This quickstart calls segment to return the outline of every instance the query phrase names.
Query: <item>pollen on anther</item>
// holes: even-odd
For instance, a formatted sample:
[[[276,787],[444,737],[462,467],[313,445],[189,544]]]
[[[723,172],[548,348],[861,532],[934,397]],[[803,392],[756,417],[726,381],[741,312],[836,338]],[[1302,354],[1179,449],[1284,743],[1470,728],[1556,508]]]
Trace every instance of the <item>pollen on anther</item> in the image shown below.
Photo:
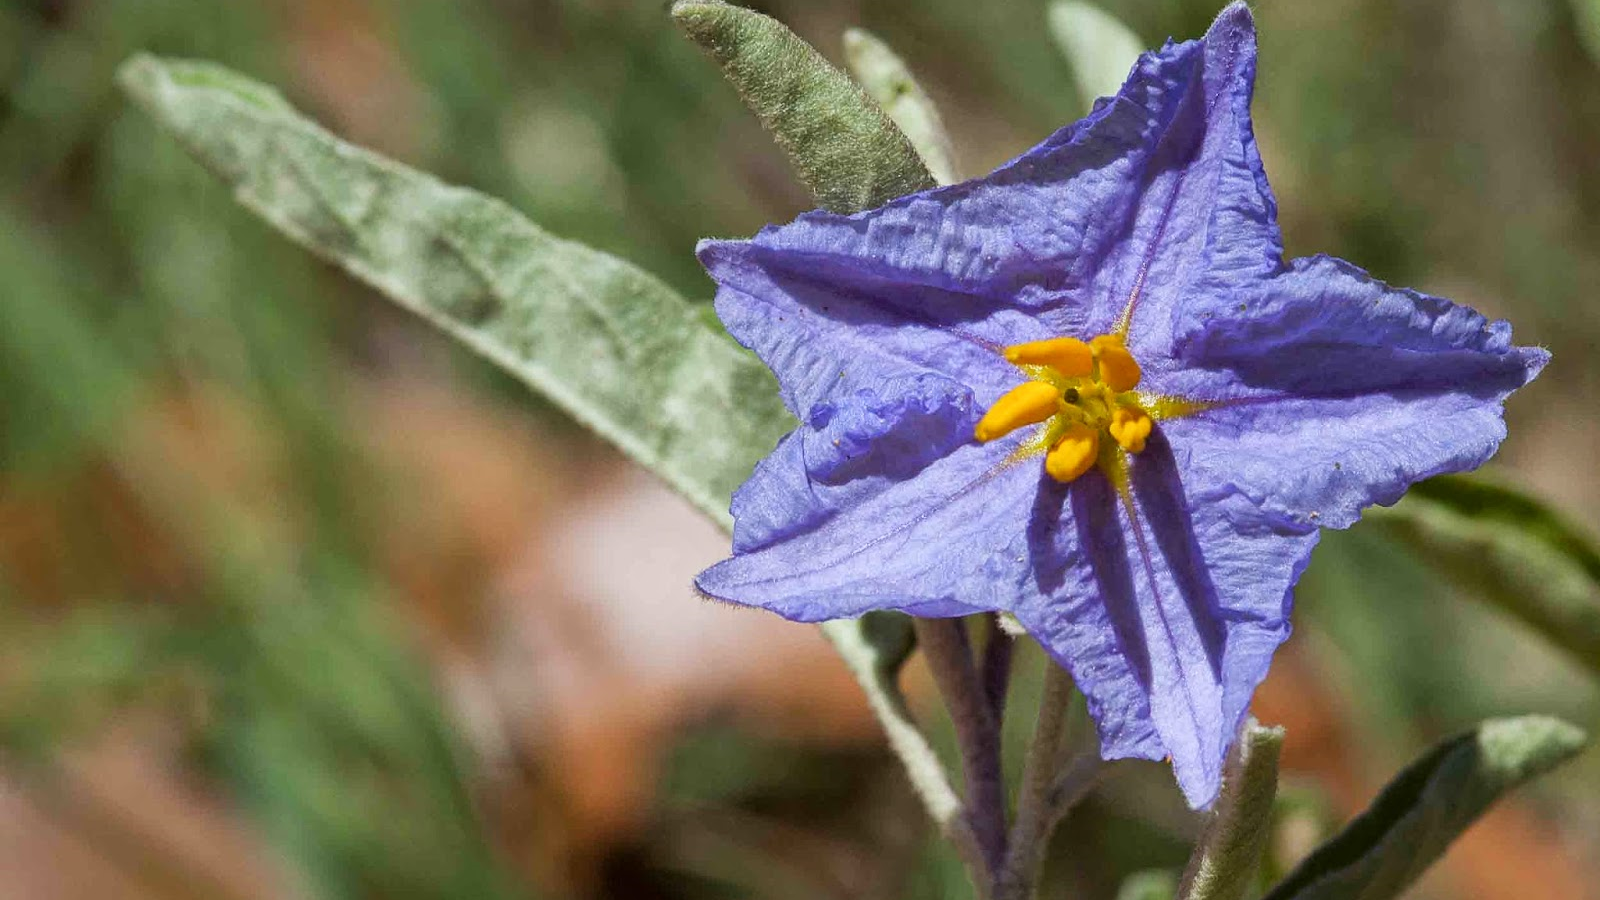
[[[1019,344],[1006,348],[1004,355],[1008,361],[1018,365],[1039,365],[1050,366],[1063,375],[1074,377],[1083,377],[1091,374],[1093,367],[1093,352],[1088,344],[1075,338],[1062,337]]]
[[[1138,453],[1143,451],[1153,426],[1153,419],[1141,409],[1124,407],[1120,407],[1113,412],[1107,429],[1115,441],[1126,450],[1132,453]]]
[[[1104,335],[1094,339],[1090,345],[1099,366],[1100,380],[1113,390],[1120,393],[1131,390],[1138,385],[1142,376],[1141,368],[1119,338],[1113,335]]]
[[[1017,386],[1004,395],[991,406],[975,426],[974,435],[979,442],[985,442],[999,438],[1019,428],[1047,420],[1059,410],[1060,393],[1056,388],[1046,382],[1030,381]]]
[[[1086,425],[1071,425],[1050,450],[1046,456],[1045,467],[1048,474],[1058,482],[1069,483],[1081,476],[1094,466],[1098,455],[1099,435],[1097,430]]]

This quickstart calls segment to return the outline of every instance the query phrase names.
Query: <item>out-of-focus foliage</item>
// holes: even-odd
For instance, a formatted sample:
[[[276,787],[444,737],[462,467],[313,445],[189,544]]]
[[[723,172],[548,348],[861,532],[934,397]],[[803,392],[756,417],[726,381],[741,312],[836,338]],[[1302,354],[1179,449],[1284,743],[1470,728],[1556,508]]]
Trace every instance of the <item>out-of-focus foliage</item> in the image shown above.
[[[1118,19],[1096,6],[1075,0],[1062,0],[1051,5],[1048,14],[1049,30],[1072,68],[1079,94],[1087,110],[1097,98],[1114,96],[1139,55],[1149,48]]]
[[[1267,900],[1385,900],[1399,895],[1501,794],[1573,757],[1587,741],[1582,731],[1553,718],[1537,716],[1488,721],[1475,730],[1442,743],[1397,776],[1365,811],[1329,842],[1320,847],[1267,895]]]
[[[1116,895],[1116,900],[1169,900],[1178,892],[1179,880],[1176,874],[1163,870],[1152,870],[1132,874],[1123,882]]]
[[[583,813],[578,784],[620,784],[635,776],[620,749],[584,773],[548,736],[513,733],[508,759],[483,734],[484,711],[462,690],[459,663],[477,647],[510,643],[517,633],[492,613],[500,564],[428,523],[458,522],[438,509],[429,486],[390,470],[369,435],[374,395],[409,401],[421,384],[449,385],[454,401],[533,410],[508,418],[535,432],[546,453],[526,455],[524,482],[583,480],[598,454],[577,431],[540,412],[494,373],[386,308],[237,209],[230,196],[114,93],[115,65],[137,51],[207,58],[284,88],[292,102],[345,138],[496,197],[561,237],[616,255],[663,279],[692,303],[710,298],[693,242],[706,235],[745,235],[814,204],[720,74],[671,24],[661,2],[607,0],[25,0],[0,6],[0,707],[4,707],[5,781],[25,786],[50,782],[60,751],[130,717],[179,730],[181,749],[164,770],[195,774],[206,794],[255,812],[252,818],[311,890],[379,897],[403,876],[434,890],[493,891],[497,872],[554,891],[630,897],[961,897],[965,883],[936,843],[883,751],[819,747],[837,720],[808,710],[817,727],[783,737],[752,737],[719,707],[679,719],[689,735],[671,756],[665,795],[601,837],[560,842]],[[1389,281],[1413,283],[1514,319],[1520,339],[1555,351],[1554,365],[1512,408],[1499,474],[1595,528],[1600,492],[1589,458],[1599,322],[1588,294],[1600,282],[1600,62],[1586,51],[1588,0],[1371,0],[1256,5],[1263,38],[1256,121],[1292,253],[1327,251],[1360,261]],[[1347,816],[1364,805],[1383,778],[1434,740],[1495,714],[1544,709],[1594,728],[1600,699],[1584,670],[1527,630],[1473,604],[1376,529],[1327,536],[1300,591],[1296,639],[1281,654],[1257,713],[1288,725],[1284,769]],[[844,28],[871,28],[903,58],[940,108],[967,175],[1001,162],[1083,111],[1074,71],[1049,38],[1045,4],[764,2],[759,5],[838,62]],[[1514,897],[1536,870],[1551,897],[1600,857],[1596,754],[1587,754],[1470,832],[1415,896]],[[1047,896],[1112,896],[1129,871],[1179,868],[1194,829],[1158,765],[1116,772],[1065,824],[1051,861]],[[1204,30],[1219,4],[1200,0],[1127,0],[1100,4],[1152,42]],[[553,651],[526,656],[500,696],[504,725],[535,733],[563,679],[530,673]],[[1020,664],[1007,722],[1011,747],[1025,737],[1037,696],[1036,669]],[[790,673],[748,706],[770,708],[826,679]],[[672,746],[680,733],[622,731],[601,747]],[[1274,836],[1273,857],[1291,861],[1317,842],[1290,828]],[[449,861],[431,852],[407,857],[421,826],[455,849]],[[612,692],[630,722],[668,701]],[[145,847],[123,869],[154,869],[149,843],[96,840],[95,847]],[[463,782],[484,839],[470,837],[459,812]],[[247,523],[222,530],[201,510],[222,505]],[[135,437],[155,446],[153,467],[129,460]],[[479,438],[455,425],[422,427],[465,442]],[[583,511],[576,502],[539,520],[559,523]],[[703,664],[739,651],[727,640]],[[461,859],[481,861],[483,873],[461,873]]]
[[[1600,676],[1600,556],[1590,538],[1560,515],[1530,496],[1483,481],[1457,477],[1440,477],[1416,488],[1397,506],[1373,517],[1468,594],[1480,595],[1536,631],[1551,644],[1569,652],[1573,659]]]

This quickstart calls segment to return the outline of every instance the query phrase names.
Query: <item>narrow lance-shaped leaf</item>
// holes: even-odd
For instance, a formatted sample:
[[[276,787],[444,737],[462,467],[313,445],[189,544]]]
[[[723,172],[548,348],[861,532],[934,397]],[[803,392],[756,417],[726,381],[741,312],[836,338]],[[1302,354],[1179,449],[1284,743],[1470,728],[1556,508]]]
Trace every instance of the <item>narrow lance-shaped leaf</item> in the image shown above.
[[[341,141],[295,113],[275,91],[214,65],[137,57],[123,68],[120,82],[139,103],[232,187],[239,202],[312,251],[338,264],[530,385],[679,490],[703,510],[726,525],[728,496],[794,421],[781,405],[773,378],[758,361],[706,325],[690,304],[654,277],[623,261],[549,234],[500,201],[447,184]]]
[[[1266,896],[1265,900],[1382,900],[1397,896],[1503,793],[1565,761],[1579,751],[1587,738],[1578,728],[1550,717],[1529,716],[1488,721],[1474,730],[1440,744],[1394,779],[1368,809],[1334,838],[1316,850]]]
[[[1097,98],[1114,95],[1145,48],[1139,37],[1114,16],[1093,5],[1072,0],[1053,3],[1048,12],[1049,28],[1059,48],[1072,67],[1080,97],[1086,111]]]
[[[1447,475],[1419,484],[1393,509],[1374,509],[1371,518],[1471,595],[1481,597],[1528,625],[1592,672],[1600,676],[1600,553],[1584,532],[1538,500],[1508,488],[1475,479]]]
[[[844,214],[878,206],[890,199],[934,186],[934,180],[908,139],[854,81],[827,62],[816,50],[773,18],[716,0],[681,0],[672,7],[672,15],[690,37],[722,66],[724,73],[790,157],[800,177],[823,207]]]
[[[1193,853],[1178,896],[1184,900],[1240,900],[1250,886],[1271,832],[1278,777],[1278,762],[1284,738],[1282,727],[1263,727],[1251,718],[1245,725],[1230,757],[1221,792],[1211,819]]]
[[[883,41],[864,29],[852,28],[846,31],[843,39],[847,63],[855,77],[912,144],[935,180],[941,184],[951,184],[959,180],[952,145],[939,113],[932,100],[916,81],[902,59]]]

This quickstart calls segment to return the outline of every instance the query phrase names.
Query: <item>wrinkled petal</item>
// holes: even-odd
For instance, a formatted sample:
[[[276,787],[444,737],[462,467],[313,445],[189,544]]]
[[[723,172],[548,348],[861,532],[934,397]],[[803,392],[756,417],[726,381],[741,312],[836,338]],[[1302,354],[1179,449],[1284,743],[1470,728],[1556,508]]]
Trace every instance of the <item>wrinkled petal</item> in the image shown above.
[[[1367,505],[1394,503],[1409,484],[1434,475],[1477,468],[1494,453],[1505,434],[1502,405],[1510,393],[1530,381],[1549,359],[1544,350],[1512,346],[1509,326],[1437,297],[1390,287],[1343,261],[1318,257],[1297,261],[1289,272],[1235,293],[1225,306],[1184,310],[1174,353],[1185,369],[1148,378],[1151,389],[1218,402],[1214,409],[1161,425],[1186,469],[1193,469],[1209,495],[1239,493],[1250,499],[1257,517],[1275,521],[1346,528]]]
[[[719,286],[715,302],[717,314],[734,338],[757,354],[777,375],[786,405],[803,421],[809,420],[814,405],[842,400],[865,388],[879,392],[883,381],[926,374],[942,375],[973,389],[980,403],[987,404],[1020,381],[1021,375],[1000,354],[1004,342],[1029,320],[1015,311],[997,310],[974,304],[969,297],[887,283],[868,286],[847,286],[839,279],[827,284],[815,271],[796,273],[776,261],[773,254],[748,242],[703,242],[700,257]]]
[[[1315,528],[1240,526],[1229,512],[1242,498],[1197,504],[1165,439],[1158,434],[1133,461],[1126,500],[1098,473],[1039,495],[1032,549],[1038,573],[1062,572],[1061,584],[1044,584],[1017,613],[1020,621],[1073,675],[1100,730],[1103,754],[1108,758],[1170,758],[1179,783],[1192,806],[1207,806],[1218,792],[1224,756],[1277,647],[1288,637],[1291,588],[1307,562],[1316,538]],[[1062,530],[1040,527],[1065,512]],[[1056,561],[1064,554],[1077,554],[1068,566]]]
[[[735,519],[734,552],[748,552],[815,527],[833,515],[894,483],[916,476],[928,464],[970,440],[977,415],[969,388],[940,375],[924,373],[887,379],[883,383],[813,405],[801,426],[785,438],[734,496],[731,509]]]
[[[987,609],[1009,609],[1013,603],[1004,586],[1018,581],[1015,572],[1028,564],[1025,534],[1039,475],[1036,466],[1007,464],[1022,435],[984,445],[966,444],[923,469],[916,479],[889,484],[806,529],[713,566],[695,579],[699,591],[714,598],[765,608],[800,622],[855,616],[874,609],[895,609],[930,616],[960,615]]]
[[[1282,267],[1281,237],[1276,222],[1277,207],[1256,146],[1250,114],[1256,66],[1256,40],[1252,15],[1242,2],[1225,8],[1199,46],[1189,77],[1171,88],[1182,96],[1141,178],[1140,201],[1129,233],[1102,263],[1095,296],[1104,297],[1090,326],[1095,332],[1108,331],[1128,317],[1130,348],[1140,360],[1159,365],[1170,343],[1164,311],[1184,301],[1202,283],[1242,283],[1271,274]]]

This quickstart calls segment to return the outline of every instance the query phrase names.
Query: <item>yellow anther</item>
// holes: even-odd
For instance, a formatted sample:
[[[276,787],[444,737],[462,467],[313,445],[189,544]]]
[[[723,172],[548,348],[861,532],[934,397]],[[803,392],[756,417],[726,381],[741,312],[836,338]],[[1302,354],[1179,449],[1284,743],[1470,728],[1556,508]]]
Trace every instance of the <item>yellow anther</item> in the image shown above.
[[[976,425],[974,433],[979,443],[996,439],[1024,426],[1045,421],[1058,412],[1060,395],[1056,388],[1045,382],[1029,381],[1009,391],[991,406]]]
[[[1059,482],[1068,483],[1078,478],[1094,466],[1098,456],[1099,434],[1097,430],[1086,425],[1076,424],[1069,427],[1047,454],[1045,462],[1046,473]]]
[[[1099,379],[1114,391],[1119,393],[1131,390],[1137,386],[1142,376],[1142,370],[1117,335],[1102,335],[1091,340],[1090,346],[1099,365]]]
[[[1049,366],[1066,376],[1081,377],[1091,375],[1093,368],[1093,352],[1088,344],[1075,338],[1063,337],[1019,344],[1006,348],[1005,358],[1016,365],[1042,365]]]
[[[1144,448],[1153,426],[1153,419],[1141,409],[1119,407],[1112,414],[1108,429],[1114,440],[1122,447],[1131,453],[1140,453]]]

